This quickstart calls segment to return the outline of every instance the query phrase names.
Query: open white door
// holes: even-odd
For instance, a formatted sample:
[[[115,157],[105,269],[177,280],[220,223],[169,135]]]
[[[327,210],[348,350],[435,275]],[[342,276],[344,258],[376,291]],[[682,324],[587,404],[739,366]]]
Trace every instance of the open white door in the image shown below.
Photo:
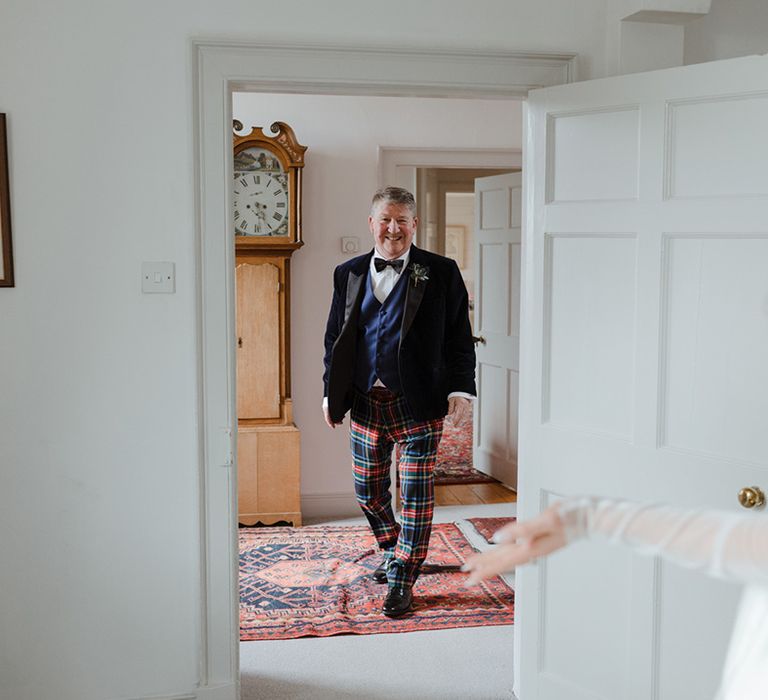
[[[474,334],[482,340],[476,341],[478,398],[474,418],[473,460],[476,469],[492,476],[513,489],[517,489],[517,458],[518,424],[521,229],[522,176],[520,172],[475,179],[474,272],[475,290]]]
[[[768,57],[749,57],[533,91],[528,101],[521,361],[519,512],[530,517],[559,494],[584,493],[738,510],[736,494],[745,485],[768,487],[768,184]],[[708,700],[714,695],[733,618],[736,588],[606,544],[585,542],[517,572],[517,690],[520,700]]]

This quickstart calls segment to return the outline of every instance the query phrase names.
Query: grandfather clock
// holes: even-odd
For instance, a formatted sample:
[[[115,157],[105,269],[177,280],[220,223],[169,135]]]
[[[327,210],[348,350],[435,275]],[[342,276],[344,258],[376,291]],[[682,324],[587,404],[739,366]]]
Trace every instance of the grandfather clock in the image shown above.
[[[239,522],[244,525],[269,524],[285,521],[295,526],[301,526],[300,491],[300,434],[293,422],[290,380],[290,262],[293,252],[303,245],[301,229],[301,181],[306,147],[298,143],[292,129],[284,122],[274,122],[269,129],[275,136],[266,136],[260,127],[254,127],[248,135],[237,136],[243,125],[235,120],[234,155],[234,227],[236,262],[237,405],[238,425],[238,504]]]

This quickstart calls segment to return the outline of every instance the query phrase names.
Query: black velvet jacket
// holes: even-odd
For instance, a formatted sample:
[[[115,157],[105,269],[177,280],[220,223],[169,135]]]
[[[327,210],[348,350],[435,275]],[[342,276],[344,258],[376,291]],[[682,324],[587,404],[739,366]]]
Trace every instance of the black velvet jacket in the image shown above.
[[[399,350],[398,363],[403,393],[414,420],[427,420],[444,416],[447,412],[447,395],[456,391],[475,394],[475,355],[468,313],[468,298],[465,285],[454,260],[419,249],[411,245],[408,266],[402,273],[408,276]],[[353,381],[357,340],[357,323],[372,255],[372,251],[339,265],[334,271],[334,292],[325,334],[324,383],[331,419],[339,423],[351,406],[354,393]],[[427,280],[416,280],[413,266],[426,267]]]

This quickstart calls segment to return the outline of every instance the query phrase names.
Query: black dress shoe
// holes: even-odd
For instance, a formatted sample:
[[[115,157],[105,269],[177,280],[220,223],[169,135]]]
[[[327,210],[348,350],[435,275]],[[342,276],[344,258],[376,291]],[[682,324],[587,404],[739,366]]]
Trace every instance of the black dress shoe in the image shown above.
[[[392,586],[389,590],[383,605],[382,610],[383,614],[389,617],[399,617],[412,610],[413,597],[411,587],[399,586]]]
[[[391,559],[386,558],[374,571],[371,576],[375,582],[382,584],[387,584],[387,572]]]

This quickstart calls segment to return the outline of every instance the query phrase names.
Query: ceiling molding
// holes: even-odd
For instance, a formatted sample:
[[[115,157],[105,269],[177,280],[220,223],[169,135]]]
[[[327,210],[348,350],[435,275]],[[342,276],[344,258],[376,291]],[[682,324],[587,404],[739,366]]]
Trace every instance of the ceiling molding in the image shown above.
[[[195,50],[217,65],[222,73],[230,76],[230,85],[233,91],[273,91],[278,87],[283,92],[396,96],[493,98],[524,97],[532,89],[576,81],[575,68],[576,54],[523,51],[483,51],[346,46],[261,44],[195,41]],[[238,75],[243,63],[254,63],[261,64],[254,75]]]

